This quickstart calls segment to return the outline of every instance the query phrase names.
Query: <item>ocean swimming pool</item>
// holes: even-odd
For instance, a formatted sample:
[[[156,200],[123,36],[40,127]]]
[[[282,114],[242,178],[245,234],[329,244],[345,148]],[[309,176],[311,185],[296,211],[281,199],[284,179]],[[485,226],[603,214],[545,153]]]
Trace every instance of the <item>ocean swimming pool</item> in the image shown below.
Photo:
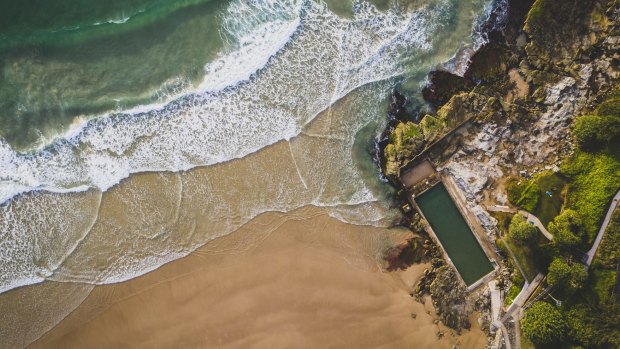
[[[459,210],[444,185],[441,182],[416,198],[417,204],[446,252],[466,284],[471,285],[494,269],[491,263]]]

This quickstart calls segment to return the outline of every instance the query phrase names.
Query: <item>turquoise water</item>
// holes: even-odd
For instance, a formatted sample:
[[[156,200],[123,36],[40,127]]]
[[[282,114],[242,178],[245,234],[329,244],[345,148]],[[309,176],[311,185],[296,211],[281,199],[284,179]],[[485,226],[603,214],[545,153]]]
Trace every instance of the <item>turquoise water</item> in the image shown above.
[[[0,131],[0,135],[17,149],[25,150],[46,142],[69,127],[77,117],[87,118],[111,110],[121,110],[135,105],[155,102],[195,85],[204,75],[204,65],[215,57],[224,46],[220,31],[221,13],[228,1],[187,0],[183,1],[140,0],[124,1],[62,0],[58,1],[29,1],[0,3]]]
[[[478,242],[443,184],[439,183],[418,197],[416,201],[438,238],[444,248],[460,274],[467,285],[470,285],[484,276],[494,269],[491,263]]]

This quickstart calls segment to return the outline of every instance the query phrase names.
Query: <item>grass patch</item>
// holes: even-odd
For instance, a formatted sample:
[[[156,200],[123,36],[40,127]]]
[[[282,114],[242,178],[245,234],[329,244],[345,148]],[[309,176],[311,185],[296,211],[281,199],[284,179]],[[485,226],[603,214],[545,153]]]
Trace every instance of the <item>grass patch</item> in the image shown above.
[[[522,180],[518,181],[512,178],[507,184],[507,192],[509,201],[526,211],[531,212],[536,209],[540,196],[540,190],[534,180]]]
[[[562,164],[561,172],[569,179],[569,183],[565,206],[578,212],[582,219],[588,236],[589,243],[591,243],[596,235],[613,196],[618,190],[620,186],[620,158],[619,154],[620,148],[613,151],[603,151],[596,153],[591,153],[577,150],[573,156]]]
[[[536,176],[534,180],[539,189],[539,198],[537,207],[532,213],[538,217],[545,226],[559,214],[563,206],[564,200],[564,190],[567,184],[566,179],[560,174],[549,171]]]
[[[509,228],[510,222],[513,215],[512,213],[497,211],[490,211],[489,214],[498,221],[498,227],[502,232],[503,233],[507,233]]]
[[[522,179],[518,181],[515,179],[510,180],[507,185],[508,198],[511,203],[537,216],[545,226],[559,214],[564,204],[565,189],[567,185],[567,179],[561,174],[550,171],[546,171],[536,175],[529,179]]]
[[[509,290],[506,296],[505,301],[505,305],[511,305],[522,289],[522,284],[521,286],[513,284]]]
[[[538,245],[538,242],[527,245],[521,245],[514,242],[509,236],[506,236],[501,239],[502,243],[508,245],[510,249],[515,254],[516,261],[523,270],[529,282],[538,274],[538,272],[545,269],[546,262],[545,258],[546,254],[542,252]],[[539,239],[544,237],[540,233]]]

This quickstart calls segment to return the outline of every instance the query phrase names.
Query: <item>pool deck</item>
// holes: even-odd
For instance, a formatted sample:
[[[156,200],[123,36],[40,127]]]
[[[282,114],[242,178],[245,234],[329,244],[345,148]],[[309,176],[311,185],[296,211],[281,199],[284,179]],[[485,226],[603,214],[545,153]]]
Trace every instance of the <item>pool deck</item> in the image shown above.
[[[400,176],[400,180],[404,187],[409,188],[414,186],[432,175],[436,172],[434,168],[429,160],[424,160],[412,168],[411,168],[404,171]]]

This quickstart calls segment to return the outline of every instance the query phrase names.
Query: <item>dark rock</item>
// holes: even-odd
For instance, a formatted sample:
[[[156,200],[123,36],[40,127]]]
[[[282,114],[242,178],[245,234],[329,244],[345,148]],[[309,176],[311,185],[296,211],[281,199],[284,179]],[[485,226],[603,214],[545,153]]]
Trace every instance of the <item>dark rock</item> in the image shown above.
[[[468,319],[470,311],[465,294],[465,288],[458,278],[454,270],[448,266],[443,266],[437,270],[435,279],[430,286],[430,293],[432,298],[436,304],[436,309],[442,321],[445,325],[458,331],[462,329],[469,329],[471,325]]]
[[[525,18],[534,0],[495,0],[494,7],[487,20],[478,27],[478,31],[486,38],[489,43],[506,44],[510,46],[516,46],[517,40],[521,32]]]
[[[523,25],[526,17],[534,1],[535,0],[508,0],[508,10],[506,22],[503,31],[503,35],[507,44],[510,46],[517,46],[517,40],[522,31]]]
[[[424,99],[436,107],[438,107],[449,101],[452,96],[459,93],[470,89],[475,86],[474,82],[469,79],[462,77],[446,71],[439,71],[432,71],[428,77],[428,83],[424,88],[422,92]]]
[[[471,58],[471,62],[465,74],[465,78],[477,81],[481,80],[486,82],[495,81],[501,79],[507,79],[506,74],[510,64],[510,51],[502,45],[496,44],[486,44],[479,49]]]
[[[385,252],[384,259],[388,264],[386,269],[389,271],[404,270],[413,264],[421,262],[424,258],[424,250],[419,238],[410,238],[405,243],[391,247]]]
[[[389,109],[388,114],[394,118],[399,121],[407,121],[411,120],[410,114],[408,112],[406,106],[408,102],[407,97],[395,90],[391,94]]]
[[[530,64],[539,70],[553,72],[562,75],[568,75],[564,72],[574,63],[574,57],[580,56],[584,52],[590,50],[594,43],[589,40],[580,40],[590,33],[591,18],[594,12],[601,14],[600,1],[596,0],[582,0],[578,1],[539,1],[534,4],[528,14],[525,21],[524,30],[531,40],[525,48]]]

